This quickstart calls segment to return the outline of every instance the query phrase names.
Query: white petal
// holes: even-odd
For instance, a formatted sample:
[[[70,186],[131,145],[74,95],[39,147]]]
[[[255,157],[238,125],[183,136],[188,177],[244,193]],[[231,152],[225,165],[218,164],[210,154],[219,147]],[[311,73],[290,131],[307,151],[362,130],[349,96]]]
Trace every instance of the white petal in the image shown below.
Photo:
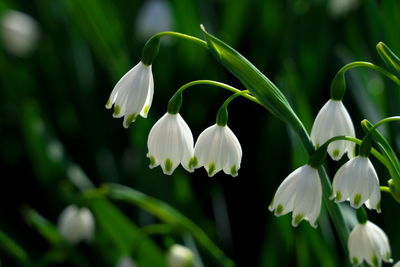
[[[180,163],[188,170],[192,170],[188,165],[190,160],[193,156],[193,137],[189,127],[179,114],[172,114],[166,113],[152,128],[149,134],[148,141],[148,150],[149,148],[148,156],[153,164],[151,167],[161,165],[164,173],[170,175]]]
[[[231,174],[232,176],[236,176],[241,163],[242,151],[239,141],[228,126],[219,126],[215,124],[204,130],[200,135],[197,140],[194,151],[195,156],[198,161],[197,167],[203,166],[207,171],[209,176],[211,177],[220,170],[223,169],[226,174]]]
[[[140,114],[143,118],[147,118],[148,112],[151,106],[153,98],[154,92],[154,82],[152,73],[151,68],[151,66],[149,66],[150,70],[149,77],[149,83],[148,92],[144,105],[141,110]]]
[[[332,137],[342,135],[351,136],[355,136],[354,127],[349,114],[341,101],[329,100],[320,110],[314,122],[311,132],[311,139],[316,147],[320,146]],[[328,154],[335,160],[339,160],[343,155],[346,152],[352,156],[354,151],[354,145],[351,141],[333,141],[328,147]]]

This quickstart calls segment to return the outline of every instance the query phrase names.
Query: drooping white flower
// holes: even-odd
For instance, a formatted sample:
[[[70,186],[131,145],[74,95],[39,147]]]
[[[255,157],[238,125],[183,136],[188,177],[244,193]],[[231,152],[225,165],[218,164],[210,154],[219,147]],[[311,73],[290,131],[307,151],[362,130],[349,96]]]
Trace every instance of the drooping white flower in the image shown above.
[[[364,202],[369,209],[374,209],[378,212],[380,212],[380,200],[381,196],[380,192],[378,176],[371,162],[367,157],[357,156],[341,166],[335,175],[333,181],[333,190],[331,199],[335,198],[335,202],[341,202],[347,200],[349,200],[352,207],[359,208]]]
[[[311,132],[311,138],[314,145],[317,148],[325,143],[329,139],[335,136],[348,136],[355,137],[355,130],[350,116],[342,102],[330,99],[320,110],[314,122]],[[328,152],[332,159],[339,160],[347,151],[347,155],[351,158],[354,157],[354,152],[355,146],[353,142],[341,140],[337,140],[328,145]]]
[[[109,109],[114,105],[114,110],[113,117],[117,118],[124,117],[123,126],[127,129],[131,123],[134,122],[138,114],[145,118],[146,118],[152,102],[154,90],[154,85],[151,65],[146,65],[140,62],[125,74],[118,82],[115,86],[106,104],[106,108]]]
[[[173,244],[175,245],[171,246],[166,255],[168,266],[173,267],[189,267],[193,266],[194,260],[194,256],[192,251],[188,248],[184,246],[177,244]]]
[[[275,211],[274,213],[277,217],[292,212],[292,224],[295,228],[303,219],[309,221],[310,225],[317,228],[317,222],[320,212],[322,197],[322,189],[318,171],[309,165],[303,165],[291,173],[280,185],[276,192],[272,202],[269,207],[269,211]]]
[[[192,134],[190,129],[179,113],[173,114],[167,112],[163,117],[158,120],[151,130],[148,137],[148,152],[147,156],[150,160],[150,168],[153,168],[161,164],[164,174],[170,175],[180,163],[189,173],[194,171],[192,162],[193,154],[193,145],[194,143]]]
[[[354,266],[358,266],[365,260],[369,265],[374,266],[381,266],[381,261],[388,262],[392,262],[391,255],[391,251],[388,239],[385,233],[378,226],[368,220],[365,224],[357,224],[350,234],[348,241],[348,247],[350,260]]]
[[[228,126],[220,126],[216,124],[209,127],[200,134],[195,145],[194,154],[194,161],[197,169],[203,165],[210,177],[214,176],[218,171],[223,170],[226,174],[230,174],[234,177],[237,176],[241,163],[242,151],[240,144],[237,138]]]
[[[93,215],[89,209],[84,207],[78,208],[74,205],[70,205],[65,208],[60,215],[58,221],[58,228],[63,237],[71,244],[76,244],[82,241],[88,242],[93,238],[95,229],[95,221]]]
[[[40,33],[39,26],[35,19],[29,15],[18,11],[12,10],[8,10],[1,15],[0,20],[0,33],[3,44],[7,51],[19,57],[23,57],[29,54],[35,47],[39,38]]]

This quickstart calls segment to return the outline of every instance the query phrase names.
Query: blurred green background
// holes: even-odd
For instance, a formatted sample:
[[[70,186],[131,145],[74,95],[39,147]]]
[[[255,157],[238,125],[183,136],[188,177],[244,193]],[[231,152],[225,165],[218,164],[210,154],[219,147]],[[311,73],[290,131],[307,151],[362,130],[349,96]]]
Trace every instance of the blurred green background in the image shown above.
[[[1,0],[0,17],[13,9],[31,15],[37,22],[38,35],[36,43],[28,52],[14,51],[8,47],[3,24],[0,52],[0,153],[1,166],[0,207],[0,260],[3,266],[28,265],[32,263],[39,266],[114,266],[122,255],[129,255],[141,266],[164,266],[161,259],[169,246],[175,242],[186,245],[196,252],[196,266],[224,266],[222,262],[178,226],[168,231],[169,224],[142,207],[108,200],[85,200],[72,181],[89,179],[96,187],[108,182],[126,185],[168,204],[197,224],[222,251],[239,266],[346,266],[348,262],[325,211],[321,212],[319,229],[314,230],[305,222],[295,229],[290,226],[290,215],[275,218],[267,209],[280,182],[295,168],[306,162],[301,146],[290,130],[280,121],[261,108],[242,98],[231,103],[229,125],[242,144],[243,158],[239,176],[235,178],[219,173],[210,179],[202,168],[190,175],[179,166],[172,176],[164,176],[160,168],[149,170],[147,157],[147,136],[151,127],[166,111],[167,101],[180,86],[189,81],[200,79],[213,79],[243,88],[206,50],[186,41],[173,39],[166,39],[153,66],[155,93],[148,120],[139,119],[126,131],[122,126],[122,119],[112,119],[112,112],[103,108],[116,81],[140,60],[142,48],[146,40],[155,31],[172,30],[201,37],[200,24],[245,55],[283,91],[306,126],[310,130],[316,113],[328,99],[330,82],[341,66],[354,60],[367,60],[383,66],[374,47],[381,40],[400,54],[400,2],[396,0],[273,0],[157,0],[142,1],[80,0]],[[351,70],[347,76],[348,92],[344,101],[352,117],[360,138],[363,134],[358,122],[365,118],[373,122],[385,117],[399,114],[399,87],[375,73],[365,70]],[[217,110],[228,94],[216,88],[199,86],[186,91],[181,114],[189,125],[195,138],[207,127],[214,123]],[[54,226],[61,211],[71,203],[89,206],[96,216],[96,239],[90,244],[82,243],[74,247],[62,245]],[[382,193],[382,215],[371,212],[370,220],[382,227],[389,236],[394,260],[400,260],[400,241],[398,205],[388,194]],[[400,144],[399,126],[392,125],[383,132],[397,150]],[[384,185],[388,175],[379,163],[374,162]],[[152,233],[150,226],[161,224],[168,230]],[[331,176],[341,164],[329,162]]]

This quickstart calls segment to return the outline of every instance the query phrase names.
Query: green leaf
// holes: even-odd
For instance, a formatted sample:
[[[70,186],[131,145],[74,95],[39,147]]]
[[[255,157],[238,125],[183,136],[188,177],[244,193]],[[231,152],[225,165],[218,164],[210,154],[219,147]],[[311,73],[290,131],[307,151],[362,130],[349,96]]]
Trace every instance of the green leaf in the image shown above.
[[[202,25],[205,38],[211,52],[217,59],[224,66],[243,83],[243,84],[270,112],[282,120],[290,124],[296,130],[304,128],[301,122],[292,109],[286,98],[273,82],[272,82],[249,61],[234,49],[222,41],[208,33]]]
[[[198,243],[208,252],[213,256],[217,263],[223,266],[234,266],[233,261],[226,256],[209,238],[204,232],[203,230],[174,208],[165,203],[126,186],[115,184],[108,184],[104,188],[107,196],[112,199],[127,202],[135,205],[149,212],[165,223],[167,223],[179,230],[189,232]]]
[[[101,198],[88,198],[86,203],[91,209],[95,215],[98,231],[101,231],[106,234],[115,245],[120,255],[133,255],[138,266],[155,266],[166,267],[164,255],[160,249],[127,217],[110,202]]]
[[[29,257],[26,251],[17,243],[7,235],[4,232],[0,231],[0,249],[16,261],[22,266],[29,266],[31,265]]]

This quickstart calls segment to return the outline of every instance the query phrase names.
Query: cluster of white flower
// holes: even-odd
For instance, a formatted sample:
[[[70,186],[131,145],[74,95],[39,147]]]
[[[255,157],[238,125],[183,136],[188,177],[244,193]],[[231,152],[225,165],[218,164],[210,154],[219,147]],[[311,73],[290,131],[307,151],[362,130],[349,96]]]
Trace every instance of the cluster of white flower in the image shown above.
[[[335,199],[336,202],[349,201],[352,207],[358,209],[365,203],[366,207],[380,212],[380,192],[378,176],[369,158],[361,155],[355,156],[355,148],[354,143],[344,140],[336,140],[328,145],[327,151],[333,160],[339,160],[346,152],[350,160],[340,167],[333,179],[331,199]],[[297,169],[288,176],[279,187],[269,208],[277,217],[292,212],[292,225],[297,226],[302,219],[308,220],[312,226],[316,227],[321,205],[322,193],[320,178],[317,169],[307,164]],[[390,249],[388,240],[384,232],[376,225],[368,221],[359,224],[355,227],[349,237],[348,244],[351,262],[355,265],[361,264],[363,260],[374,266],[378,266],[383,261],[390,262]],[[337,136],[346,136],[355,137],[354,127],[351,119],[342,102],[330,99],[319,112],[312,127],[311,136],[314,146],[318,148],[331,138]]]
[[[336,202],[349,201],[352,208],[359,209],[364,204],[369,209],[373,209],[380,213],[380,188],[378,176],[368,156],[372,148],[366,140],[362,141],[358,155],[355,151],[355,130],[350,115],[341,101],[344,92],[340,89],[331,91],[331,98],[320,110],[314,122],[311,132],[311,140],[317,152],[328,153],[333,160],[338,161],[346,154],[350,160],[339,168],[333,179],[330,199]],[[152,127],[148,139],[148,152],[147,156],[150,160],[150,169],[160,165],[165,174],[171,175],[180,163],[189,172],[203,166],[210,177],[221,170],[233,176],[237,176],[241,161],[242,151],[239,141],[226,124],[227,117],[222,124],[217,118],[217,123],[209,127],[201,133],[195,144],[191,130],[179,113],[180,101],[177,108],[168,108],[168,112]],[[298,168],[289,175],[281,184],[276,192],[269,209],[279,216],[292,212],[292,225],[296,226],[303,220],[307,220],[312,227],[317,227],[317,222],[320,212],[323,194],[320,176],[318,170],[322,162],[314,163],[311,157],[309,163]],[[139,114],[145,118],[151,105],[154,90],[151,63],[157,50],[155,38],[149,40],[145,47],[149,53],[144,53],[141,62],[124,75],[114,88],[105,107],[110,108],[114,105],[114,117],[124,117],[124,127],[128,128]],[[383,231],[365,218],[359,219],[359,223],[350,234],[348,241],[350,260],[355,265],[361,264],[363,260],[374,266],[380,265],[382,261],[391,262],[390,249],[387,237]],[[339,80],[345,76],[337,76]],[[176,95],[181,95],[179,90]],[[170,101],[174,102],[174,96]]]
[[[180,163],[188,172],[193,172],[195,168],[204,167],[211,178],[213,176],[222,169],[226,174],[237,176],[241,161],[242,151],[240,144],[237,138],[227,125],[220,125],[216,124],[205,129],[199,136],[197,141],[194,146],[193,136],[189,127],[179,113],[174,114],[167,112],[152,128],[149,134],[148,141],[148,152],[147,156],[150,160],[150,169],[160,165],[165,175],[171,175],[176,168]],[[110,108],[114,105],[114,117],[120,117],[125,116],[124,121],[124,127],[128,128],[129,124],[133,122],[138,114],[145,118],[151,105],[154,89],[151,67],[140,62],[120,79],[113,90],[109,99],[105,107]]]

